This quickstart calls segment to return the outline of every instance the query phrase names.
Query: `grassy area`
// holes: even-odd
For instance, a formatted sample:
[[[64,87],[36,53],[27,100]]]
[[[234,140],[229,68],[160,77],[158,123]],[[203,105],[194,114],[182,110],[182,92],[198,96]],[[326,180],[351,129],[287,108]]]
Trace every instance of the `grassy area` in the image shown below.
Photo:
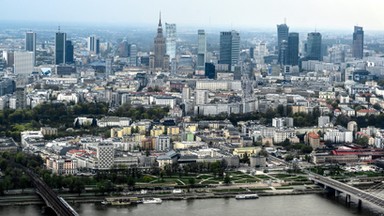
[[[271,188],[251,188],[248,190],[253,191],[259,191],[272,190]]]
[[[255,175],[255,177],[260,179],[267,180],[271,179],[272,178],[266,175]]]
[[[203,184],[218,184],[221,182],[219,181],[212,180],[208,180],[203,182],[205,183]]]
[[[232,188],[230,189],[212,189],[212,192],[244,192],[248,191],[246,189],[236,188]]]
[[[201,175],[197,175],[199,176],[195,178],[198,179],[202,179],[200,180],[208,179],[213,177],[213,175],[207,174],[203,174]]]
[[[231,182],[238,183],[253,183],[260,182],[256,179],[238,179],[240,180],[235,180]]]
[[[279,179],[284,179],[292,177],[295,177],[295,175],[287,174],[280,173],[278,174],[271,174],[271,176],[272,176]]]
[[[277,187],[274,189],[279,190],[290,190],[294,188],[292,187]]]

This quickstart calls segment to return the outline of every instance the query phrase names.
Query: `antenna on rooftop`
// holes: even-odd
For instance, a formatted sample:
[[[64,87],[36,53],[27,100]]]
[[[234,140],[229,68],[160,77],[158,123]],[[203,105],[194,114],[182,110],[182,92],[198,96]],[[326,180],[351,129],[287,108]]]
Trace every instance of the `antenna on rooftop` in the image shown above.
[[[60,32],[60,24],[58,27],[58,32]]]

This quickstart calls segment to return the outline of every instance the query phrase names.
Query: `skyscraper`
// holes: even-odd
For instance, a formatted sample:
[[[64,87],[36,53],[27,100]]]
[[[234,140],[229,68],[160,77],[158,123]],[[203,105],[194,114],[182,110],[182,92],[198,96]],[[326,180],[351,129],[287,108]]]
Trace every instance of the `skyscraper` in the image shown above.
[[[127,41],[122,41],[124,42],[121,42],[118,49],[119,57],[128,57],[129,55],[129,45]]]
[[[19,87],[25,87],[25,86],[28,82],[28,78],[32,73],[34,69],[34,56],[33,52],[14,52],[14,73],[18,76],[16,80],[16,86]]]
[[[362,27],[356,26],[354,27],[353,40],[353,47],[352,45],[353,57],[355,58],[362,59],[363,57],[364,39],[364,32]]]
[[[279,52],[279,56],[277,57],[279,57],[278,62],[282,65],[287,65],[288,63],[288,41],[286,40],[282,40],[280,44]]]
[[[176,24],[173,24],[165,23],[166,31],[166,54],[169,55],[170,59],[172,59],[176,57],[176,42],[177,38],[176,33]]]
[[[26,51],[33,52],[34,55],[33,59],[34,57],[34,63],[35,65],[36,51],[36,33],[32,32],[26,32],[25,47]]]
[[[106,74],[107,79],[108,78],[110,74],[111,76],[112,74],[112,70],[113,58],[107,58],[106,61],[106,72],[105,70]]]
[[[94,50],[95,41],[95,37],[93,36],[89,36],[91,37],[88,37],[87,43],[87,47],[88,51],[93,52]]]
[[[289,33],[288,38],[288,47],[287,60],[287,64],[293,66],[298,65],[299,46],[299,33]]]
[[[222,64],[228,64],[231,68],[237,64],[238,64],[239,57],[240,53],[240,38],[239,33],[233,30],[234,31],[226,32],[221,32],[220,35],[220,58],[219,63]]]
[[[137,48],[136,44],[130,44],[129,47],[129,64],[132,66],[137,66]]]
[[[100,40],[94,36],[90,36],[89,38],[88,36],[87,47],[89,52],[92,52],[96,54],[99,54],[100,46]]]
[[[308,33],[307,40],[307,49],[306,56],[308,60],[315,60],[322,61],[322,36],[320,33],[316,32],[311,32],[313,33]]]
[[[59,30],[56,34],[55,41],[55,64],[57,65],[61,64],[65,64],[65,60],[66,56],[65,51],[66,53],[66,33],[60,32],[60,27]]]
[[[97,55],[98,54],[100,53],[100,40],[98,37],[95,42],[95,46],[94,51]]]
[[[157,30],[157,34],[155,38],[154,39],[154,68],[163,68],[164,66],[164,57],[166,53],[166,41],[163,35],[163,32],[161,20],[161,16],[160,14],[159,21],[159,22]]]
[[[281,44],[284,40],[286,44],[288,42],[288,38],[289,28],[285,23],[283,24],[277,25],[277,43],[278,57],[279,63],[283,64],[284,63],[280,62],[281,60],[286,59],[286,58],[282,56],[282,51],[285,51],[280,49],[282,48]]]
[[[65,47],[65,63],[68,64],[73,64],[74,62],[74,47],[72,43],[72,41],[68,40],[66,40]]]
[[[203,30],[198,30],[198,45],[197,62],[197,69],[200,70],[204,70],[206,61],[206,38],[205,31]]]

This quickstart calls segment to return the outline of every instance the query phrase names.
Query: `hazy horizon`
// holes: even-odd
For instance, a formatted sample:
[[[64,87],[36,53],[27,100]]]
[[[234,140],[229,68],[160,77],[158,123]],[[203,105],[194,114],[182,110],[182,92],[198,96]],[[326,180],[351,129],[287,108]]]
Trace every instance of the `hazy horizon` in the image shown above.
[[[70,24],[110,25],[115,26],[140,26],[144,25],[149,27],[157,25],[160,10],[163,22],[173,23],[186,28],[192,26],[197,28],[212,29],[222,28],[229,29],[255,29],[276,30],[276,24],[284,23],[284,18],[291,31],[310,30],[328,30],[353,31],[353,26],[358,25],[363,27],[365,31],[384,31],[384,13],[380,12],[384,5],[384,1],[376,0],[367,0],[363,2],[359,0],[325,0],[321,1],[309,0],[296,0],[284,1],[280,0],[258,1],[243,0],[233,1],[224,1],[212,0],[208,1],[196,0],[192,2],[183,0],[178,1],[172,0],[149,0],[144,3],[130,0],[111,0],[107,1],[95,0],[83,0],[79,1],[73,0],[36,0],[32,1],[12,0],[0,0],[0,4],[5,6],[0,17],[0,21],[6,22],[37,23],[45,22],[57,25]]]

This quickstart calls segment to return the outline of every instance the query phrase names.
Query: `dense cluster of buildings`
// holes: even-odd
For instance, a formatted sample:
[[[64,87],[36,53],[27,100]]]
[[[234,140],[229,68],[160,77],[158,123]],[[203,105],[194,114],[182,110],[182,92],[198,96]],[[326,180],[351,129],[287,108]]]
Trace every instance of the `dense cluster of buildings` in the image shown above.
[[[59,28],[55,35],[54,43],[43,42],[41,46],[37,46],[38,34],[31,31],[25,33],[24,50],[16,49],[12,46],[1,45],[0,109],[31,109],[43,103],[60,102],[68,104],[106,102],[111,110],[125,104],[148,107],[155,106],[169,107],[170,111],[162,122],[146,119],[135,121],[127,117],[106,116],[97,120],[79,115],[73,123],[80,126],[95,124],[110,131],[110,138],[90,136],[62,138],[49,142],[44,139],[44,134],[56,134],[58,130],[45,128],[40,131],[26,131],[21,134],[21,144],[26,150],[38,153],[46,159],[46,167],[60,174],[74,174],[84,169],[109,169],[120,166],[150,167],[155,166],[163,168],[168,164],[177,163],[212,162],[225,160],[230,166],[237,167],[240,159],[247,155],[257,155],[262,149],[256,145],[272,146],[285,142],[306,144],[322,151],[313,153],[313,162],[320,163],[355,161],[370,161],[382,155],[384,131],[375,127],[363,128],[352,120],[346,128],[336,124],[337,117],[341,115],[353,118],[380,115],[384,106],[384,91],[378,79],[383,77],[384,65],[382,54],[367,48],[364,44],[364,32],[362,27],[355,26],[350,44],[327,44],[323,42],[324,36],[319,32],[310,32],[304,41],[297,32],[290,32],[286,23],[277,26],[277,34],[267,40],[245,39],[248,43],[242,43],[240,33],[234,30],[220,32],[215,45],[207,46],[206,30],[198,30],[193,45],[179,41],[175,24],[165,23],[165,30],[160,16],[152,47],[146,50],[134,43],[128,43],[126,37],[116,44],[100,36],[92,35],[86,38],[73,36],[72,40]],[[239,122],[235,125],[228,121],[191,121],[190,116],[240,115],[250,113],[268,113],[280,109],[282,117],[274,118],[271,122],[249,121]],[[320,116],[312,127],[305,128],[299,127],[292,117],[283,117],[300,113],[311,114],[318,111]],[[363,150],[352,145],[356,139],[366,137],[371,150]],[[252,157],[251,166],[265,166],[265,159]],[[327,152],[328,143],[349,146]],[[6,148],[8,141],[0,141]],[[144,151],[149,151],[151,155],[144,155]]]

